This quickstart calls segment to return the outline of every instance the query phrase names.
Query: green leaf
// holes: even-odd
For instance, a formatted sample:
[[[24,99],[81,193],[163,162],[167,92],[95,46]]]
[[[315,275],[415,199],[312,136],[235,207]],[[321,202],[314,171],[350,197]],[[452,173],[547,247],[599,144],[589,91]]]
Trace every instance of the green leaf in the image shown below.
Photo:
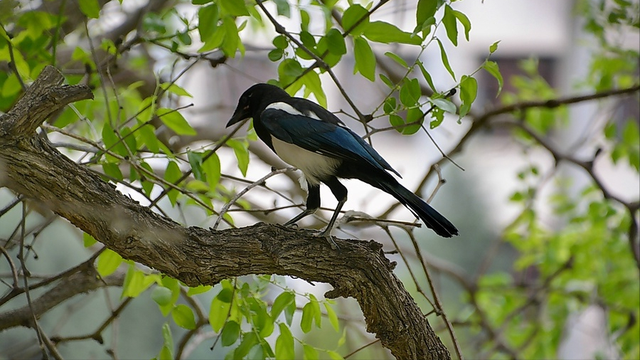
[[[329,42],[326,36],[322,36],[318,42],[317,49],[319,54],[326,54],[324,58],[325,63],[330,67],[335,66],[341,59],[342,55],[338,55],[330,51],[329,50]]]
[[[271,316],[274,320],[277,319],[280,314],[290,303],[295,302],[295,296],[292,292],[288,291],[284,291],[275,299],[271,308]]]
[[[313,321],[315,314],[314,315],[315,310],[314,306],[309,301],[303,308],[300,326],[301,326],[301,328],[304,333],[308,333],[311,329]]]
[[[317,350],[313,347],[307,344],[303,344],[303,359],[306,360],[317,360],[319,359],[319,355]]]
[[[284,53],[284,51],[280,49],[272,49],[268,54],[269,61],[270,60],[274,62],[279,60],[283,57]]]
[[[407,67],[408,69],[408,65],[404,59],[392,52],[385,52],[385,56],[389,57],[390,58],[406,69]]]
[[[210,306],[209,317],[209,322],[214,332],[220,332],[224,325],[227,319],[231,307],[231,303],[223,301],[218,297],[213,298]]]
[[[410,79],[406,78],[403,85],[400,89],[399,97],[402,104],[406,107],[411,107],[416,106],[419,102],[421,95],[421,90],[420,85],[417,79]]]
[[[160,150],[160,146],[158,138],[155,133],[155,128],[151,124],[147,124],[140,126],[140,121],[138,121],[138,130],[135,132],[138,137],[138,141],[142,146],[142,144],[146,145],[147,149],[153,153],[158,153]]]
[[[164,323],[162,327],[162,331],[164,343],[164,345],[171,349],[174,349],[174,345],[171,331],[168,323]]]
[[[288,47],[288,42],[287,38],[283,35],[279,35],[272,40],[272,44],[278,49],[284,50],[285,49]]]
[[[395,87],[395,86],[391,80],[386,76],[384,74],[380,73],[379,76],[382,81],[391,89],[394,89]]]
[[[503,85],[503,79],[501,74],[497,63],[492,61],[485,61],[482,66],[483,70],[484,69],[495,78],[498,82],[499,88],[498,86],[498,91],[496,95],[496,97],[499,95],[502,89]]]
[[[457,46],[457,39],[458,35],[457,26],[456,15],[455,17],[454,11],[449,5],[445,5],[445,9],[443,18],[442,22],[446,30],[447,36],[454,46]]]
[[[151,297],[157,304],[162,306],[167,305],[172,303],[172,294],[171,290],[163,286],[156,286],[151,293]]]
[[[279,326],[280,330],[280,334],[276,340],[275,351],[275,359],[291,360],[295,360],[295,355],[294,340],[290,330],[289,329],[286,324],[280,323]]]
[[[220,160],[217,154],[213,153],[208,159],[203,162],[202,167],[203,171],[206,176],[206,180],[209,185],[209,189],[213,192],[215,192],[219,182],[221,175],[221,165]]]
[[[241,329],[239,324],[235,321],[228,321],[225,325],[221,335],[221,342],[223,346],[229,346],[235,343],[240,336]]]
[[[192,310],[189,306],[183,304],[179,304],[173,309],[172,313],[172,317],[175,323],[179,326],[186,329],[191,330],[195,329],[196,327],[195,317]]]
[[[389,121],[391,125],[395,127],[396,131],[402,134],[407,135],[411,135],[417,132],[420,128],[422,121],[417,121],[418,119],[422,119],[422,113],[420,109],[416,107],[417,108],[410,108],[407,112],[407,118],[405,119],[395,114],[391,114],[389,117]],[[415,122],[417,123],[410,125],[406,125]]]
[[[463,13],[459,11],[455,10],[453,10],[453,12],[456,18],[463,26],[465,30],[465,37],[468,42],[469,40],[469,35],[471,28],[471,23],[467,16]]]
[[[290,84],[303,73],[303,68],[297,60],[291,59],[286,59],[281,62],[278,68],[278,72],[280,83],[283,87]]]
[[[144,191],[147,196],[150,196],[151,192],[152,191],[154,187],[154,183],[150,181],[143,179],[141,179],[142,186]],[[144,169],[149,173],[153,173],[153,169],[151,168],[149,164],[143,161],[140,161],[139,166]],[[144,178],[144,175],[140,176]],[[141,174],[143,174],[142,171]]]
[[[313,308],[312,315],[317,327],[321,329],[321,323],[322,315],[319,303],[317,299],[313,294],[309,294],[310,300],[310,304],[311,304]]]
[[[369,23],[369,18],[368,11],[364,7],[359,4],[353,4],[347,9],[345,11],[342,18],[342,26],[345,31],[350,31],[349,33],[355,37],[361,35],[366,27]],[[355,24],[359,21],[364,18],[356,27]]]
[[[340,329],[338,317],[335,312],[331,306],[328,302],[325,302],[324,305],[327,312],[327,315],[331,324],[336,331],[337,332],[339,332],[339,327]]]
[[[153,95],[142,100],[138,108],[138,114],[137,118],[141,123],[145,123],[151,120],[154,114],[155,104],[157,97]]]
[[[363,34],[370,40],[375,42],[386,43],[394,42],[418,45],[422,43],[422,40],[419,36],[408,33],[401,30],[394,25],[381,21],[377,21],[371,22],[365,27]]]
[[[190,287],[187,292],[187,295],[190,296],[196,295],[198,294],[205,293],[212,289],[212,286],[208,285],[201,285],[194,287]]]
[[[195,152],[191,151],[187,151],[187,156],[195,179],[202,181],[206,181],[203,169],[202,168],[202,153]]]
[[[430,100],[434,105],[443,110],[450,113],[455,114],[456,114],[457,110],[455,104],[448,100],[443,98],[438,98],[434,99],[430,99]]]
[[[165,82],[165,83],[160,84],[160,87],[164,90],[179,96],[184,96],[192,98],[193,96],[183,88],[178,85],[174,83]]]
[[[135,136],[132,135],[131,130],[129,127],[123,127],[121,130],[121,135],[126,146],[128,150],[127,153],[128,156],[129,152],[132,154],[136,154],[137,152],[137,142]]]
[[[490,54],[492,54],[498,49],[498,45],[500,42],[501,41],[497,41],[495,42],[490,46],[489,51],[490,49]]]
[[[243,334],[241,343],[234,351],[234,359],[243,359],[256,344],[259,344],[259,340],[257,336],[254,332],[248,332]],[[247,357],[250,359],[257,359],[254,357]]]
[[[344,359],[341,355],[334,351],[328,351],[327,353],[332,360],[344,360]]]
[[[238,167],[244,177],[248,169],[249,160],[248,143],[245,141],[241,141],[233,139],[227,140],[227,145],[231,147],[234,151],[236,157],[238,161]]]
[[[415,61],[418,65],[425,80],[431,89],[434,93],[437,93],[437,91],[430,74],[426,69],[421,61]]]
[[[99,18],[100,10],[100,6],[97,0],[79,0],[78,3],[80,10],[83,14],[89,18]]]
[[[134,265],[131,264],[127,273],[123,287],[122,297],[130,297],[134,298],[138,296],[147,289],[150,285],[156,281],[157,277],[152,276],[144,274],[141,270],[136,269]]]
[[[290,327],[292,324],[293,316],[297,309],[295,298],[294,299],[294,300],[289,303],[290,304],[285,307],[284,313],[285,311],[285,318],[286,322]]]
[[[90,234],[84,233],[83,234],[83,243],[84,247],[89,247],[97,243],[97,241]]]
[[[308,97],[312,92],[316,98],[317,102],[322,106],[326,108],[327,106],[327,99],[321,84],[320,76],[314,71],[310,71],[302,77],[301,80],[305,85],[305,97]]]
[[[314,49],[317,45],[316,41],[313,35],[306,31],[302,31],[300,34],[300,39],[303,44],[304,45],[308,48],[310,49]]]
[[[177,163],[173,161],[168,161],[167,167],[165,171],[164,178],[166,181],[177,185],[176,183],[181,176],[183,175]],[[174,205],[175,207],[179,193],[176,189],[170,189],[167,195],[173,207]]]
[[[233,16],[248,16],[249,14],[245,4],[244,0],[219,0],[218,3],[222,11],[226,14]]]
[[[460,118],[466,115],[471,107],[477,96],[477,91],[478,87],[476,79],[467,75],[463,75],[460,85],[460,97],[462,104],[460,114]]]
[[[354,50],[355,60],[354,73],[358,71],[366,78],[373,82],[375,81],[376,58],[371,48],[368,43],[364,38],[359,37],[354,40]]]
[[[288,17],[288,19],[291,15],[290,14],[290,6],[288,0],[274,0],[275,3],[277,8],[277,14],[283,16]],[[235,1],[239,1],[241,0],[237,0]]]
[[[438,107],[436,107],[432,110],[431,115],[433,119],[435,119],[430,122],[430,129],[433,129],[439,126],[444,120],[444,111]]]
[[[10,74],[6,80],[2,85],[2,89],[1,91],[2,97],[9,98],[17,94],[21,91],[21,85],[17,75],[15,74]]]
[[[236,54],[236,51],[240,48],[243,53],[243,48],[240,47],[241,43],[239,36],[239,31],[236,24],[234,19],[230,17],[224,17],[222,26],[224,29],[225,33],[221,48],[223,52],[227,57],[234,58]],[[243,1],[229,0],[235,3],[243,3]]]
[[[173,360],[173,353],[171,349],[164,345],[163,345],[159,354],[158,357],[153,359],[154,360]]]
[[[419,0],[417,5],[416,14],[416,25],[420,26],[435,15],[438,5],[438,1],[434,0]]]
[[[98,256],[97,260],[97,264],[96,268],[101,277],[105,277],[115,272],[122,262],[123,258],[117,253],[112,250],[107,248]]]
[[[113,129],[108,121],[105,121],[102,132],[102,136],[106,151],[107,149],[117,154],[124,156],[128,156],[128,153],[122,142]],[[109,161],[116,162],[120,162],[117,159],[108,155]]]
[[[633,121],[627,121],[622,132],[622,139],[624,144],[630,147],[638,147],[640,142],[640,136],[637,124]]]
[[[308,12],[302,9],[300,9],[300,19],[301,27],[302,31],[304,31],[308,32],[308,28],[310,21],[310,16]]]
[[[396,110],[397,105],[396,98],[392,97],[389,97],[385,102],[383,108],[385,112],[385,114],[390,114],[395,112]]]
[[[157,110],[157,114],[161,121],[169,128],[179,135],[197,135],[196,131],[192,128],[183,116],[176,110],[165,108],[160,108]]]
[[[226,28],[222,26],[215,26],[212,31],[212,32],[206,39],[202,39],[204,43],[202,47],[198,49],[198,52],[205,52],[210,51],[219,47],[222,45],[226,37]]]
[[[347,51],[345,42],[340,31],[332,27],[325,36],[327,43],[328,51],[335,55],[339,55],[340,56],[346,54]]]
[[[454,80],[456,79],[455,75],[449,63],[449,61],[446,52],[442,43],[437,37],[436,40],[439,46],[441,55],[441,59],[443,64],[447,70]]]
[[[123,175],[119,168],[118,164],[112,163],[103,163],[102,166],[104,173],[110,177],[114,179],[119,181],[123,180]]]

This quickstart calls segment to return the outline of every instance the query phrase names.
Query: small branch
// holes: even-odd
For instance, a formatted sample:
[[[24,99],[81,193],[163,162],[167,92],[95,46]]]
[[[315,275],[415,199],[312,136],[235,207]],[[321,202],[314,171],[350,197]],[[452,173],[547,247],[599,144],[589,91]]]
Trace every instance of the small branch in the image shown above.
[[[286,168],[274,170],[269,173],[258,180],[249,185],[239,192],[228,202],[224,205],[220,211],[216,220],[212,228],[214,230],[216,230],[224,216],[231,206],[245,194],[252,189],[256,187],[265,184],[266,180],[278,174],[281,174],[294,169],[292,168]]]
[[[11,135],[15,136],[27,134],[31,134],[51,115],[68,104],[78,101],[88,99],[93,99],[93,95],[89,87],[85,85],[61,85],[64,79],[61,73],[55,68],[51,66],[46,66],[40,75],[24,95],[9,112],[0,116],[0,137]],[[33,106],[34,102],[43,105],[34,109]]]

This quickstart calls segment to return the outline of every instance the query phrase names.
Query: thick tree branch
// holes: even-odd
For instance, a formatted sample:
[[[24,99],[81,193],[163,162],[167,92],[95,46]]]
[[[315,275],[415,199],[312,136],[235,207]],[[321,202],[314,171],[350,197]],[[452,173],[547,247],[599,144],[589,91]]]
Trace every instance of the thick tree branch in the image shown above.
[[[392,271],[394,265],[384,255],[379,244],[374,242],[337,240],[342,250],[332,251],[325,240],[314,236],[313,232],[302,230],[296,231],[276,225],[259,224],[246,228],[215,231],[192,227],[186,228],[170,219],[157,214],[120,193],[93,173],[60,154],[47,140],[30,132],[38,125],[29,114],[39,114],[38,121],[44,121],[44,107],[50,114],[72,101],[91,97],[88,89],[81,91],[68,87],[69,92],[62,91],[59,85],[63,77],[52,68],[47,68],[39,82],[59,94],[56,101],[50,101],[51,94],[41,88],[38,96],[33,96],[31,87],[24,96],[33,100],[30,107],[17,107],[0,118],[0,166],[7,176],[0,178],[0,184],[41,203],[124,257],[154,268],[191,286],[202,284],[212,285],[226,278],[249,274],[278,274],[299,277],[311,282],[327,282],[335,288],[325,295],[331,298],[342,296],[355,298],[361,306],[367,326],[396,357],[402,359],[450,359],[449,353],[431,328],[422,312]]]

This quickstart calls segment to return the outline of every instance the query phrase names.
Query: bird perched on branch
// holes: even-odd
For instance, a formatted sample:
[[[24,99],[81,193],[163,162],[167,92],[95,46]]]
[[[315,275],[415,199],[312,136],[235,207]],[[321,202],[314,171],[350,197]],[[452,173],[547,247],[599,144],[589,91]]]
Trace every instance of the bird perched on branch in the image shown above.
[[[326,184],[339,202],[326,228],[320,235],[325,236],[334,249],[336,245],[331,238],[331,232],[340,211],[347,199],[347,189],[339,182],[338,178],[355,178],[388,193],[409,209],[440,236],[451,237],[458,234],[456,227],[427,203],[399,183],[391,173],[400,176],[374,149],[333,114],[316,103],[303,98],[291,97],[288,93],[276,86],[268,84],[255,84],[242,94],[227,127],[249,118],[253,118],[253,125],[258,136],[284,161],[302,171],[308,184],[308,194],[305,210],[287,222],[284,226],[290,226],[306,216],[314,213],[320,206],[320,183]]]

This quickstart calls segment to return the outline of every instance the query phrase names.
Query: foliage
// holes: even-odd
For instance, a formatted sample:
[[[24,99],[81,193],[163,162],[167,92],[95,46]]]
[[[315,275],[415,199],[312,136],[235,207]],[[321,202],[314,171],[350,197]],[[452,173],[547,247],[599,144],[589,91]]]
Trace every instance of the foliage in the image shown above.
[[[96,30],[107,23],[102,1],[79,1],[82,17],[70,17],[61,9],[16,7],[0,18],[0,63],[6,71],[0,72],[0,109],[7,112],[47,63],[61,67],[69,84],[85,83],[95,89],[95,99],[67,107],[43,128],[69,157],[136,197],[154,211],[181,219],[219,217],[232,228],[236,216],[221,205],[231,201],[260,220],[260,207],[249,199],[235,199],[237,184],[272,191],[265,184],[246,180],[254,159],[249,145],[258,138],[252,128],[243,137],[233,133],[210,140],[204,145],[190,140],[200,132],[186,114],[194,95],[180,81],[198,62],[216,66],[251,52],[246,43],[251,36],[268,36],[269,49],[261,56],[277,65],[269,82],[328,106],[328,82],[338,88],[369,136],[388,130],[419,137],[438,127],[452,119],[475,122],[467,134],[474,137],[480,126],[500,113],[511,113],[516,120],[504,124],[522,147],[524,156],[538,148],[551,154],[556,162],[580,166],[590,180],[577,192],[558,166],[543,170],[535,162],[516,175],[522,187],[509,198],[520,207],[518,216],[501,232],[501,241],[518,251],[511,268],[480,275],[473,284],[465,274],[456,278],[465,290],[460,300],[460,313],[448,319],[436,293],[426,296],[413,272],[429,273],[423,261],[406,261],[402,248],[396,245],[420,294],[444,321],[441,338],[454,339],[451,323],[470,330],[451,342],[451,351],[490,357],[555,358],[568,317],[594,303],[606,310],[610,339],[625,358],[640,357],[638,315],[638,259],[633,253],[638,231],[638,205],[615,196],[600,182],[592,164],[561,153],[546,140],[569,123],[569,103],[539,75],[535,58],[522,63],[523,75],[510,79],[515,91],[502,93],[504,81],[496,61],[488,58],[499,50],[497,41],[486,48],[487,57],[468,75],[453,68],[448,48],[463,45],[472,35],[472,19],[459,10],[455,1],[419,0],[411,27],[398,25],[377,16],[387,2],[262,2],[226,0],[195,0],[181,4],[192,11],[153,5],[133,27],[112,38]],[[150,297],[163,318],[154,357],[164,359],[184,357],[188,344],[215,336],[211,349],[222,347],[225,359],[347,358],[347,322],[333,301],[295,290],[282,278],[266,274],[226,280],[215,286],[189,287],[104,248],[86,233],[81,242],[91,257],[89,261],[102,278],[121,275],[120,307]],[[632,88],[638,84],[638,51],[608,42],[611,32],[638,31],[637,4],[622,0],[613,3],[580,1],[577,9],[585,21],[585,29],[597,39],[589,76],[579,87],[599,95],[613,90]],[[640,140],[636,118],[617,123],[612,116],[600,129],[603,152],[615,164],[628,164],[637,173],[640,169]],[[17,196],[0,213],[0,224],[15,229],[2,244],[3,254],[26,267],[26,256],[34,251],[32,244],[53,219],[19,236],[24,220],[7,219],[24,199]],[[370,82],[385,85],[383,100],[363,113],[354,103],[333,70],[349,62],[344,59],[353,59],[353,72]],[[482,114],[472,107],[479,94],[478,75],[482,70],[498,83],[501,106]],[[225,173],[219,149],[233,151],[242,180]],[[548,201],[552,206],[554,222],[562,225],[551,227],[536,205]],[[391,59],[402,73],[398,78],[386,71],[379,63]],[[123,68],[135,75],[153,69],[153,78],[116,76]],[[550,199],[541,198],[541,189],[552,181],[557,187]],[[423,61],[427,48],[439,54],[439,64]],[[435,73],[447,74],[449,89],[436,80]],[[372,120],[388,119],[389,127],[373,127]],[[29,206],[24,216],[29,223],[38,221]],[[78,339],[58,336],[53,347]],[[518,275],[533,271],[537,276],[520,281]],[[0,317],[5,310],[1,306],[15,295],[0,298]],[[318,341],[308,334],[329,337],[333,341]],[[396,241],[388,225],[380,224],[387,234]],[[79,338],[84,340],[102,338],[100,333]],[[111,310],[107,326],[120,313]],[[410,230],[419,259],[423,256]],[[112,5],[124,9],[127,2]],[[431,169],[423,179],[435,176]],[[183,139],[177,147],[174,138]]]

